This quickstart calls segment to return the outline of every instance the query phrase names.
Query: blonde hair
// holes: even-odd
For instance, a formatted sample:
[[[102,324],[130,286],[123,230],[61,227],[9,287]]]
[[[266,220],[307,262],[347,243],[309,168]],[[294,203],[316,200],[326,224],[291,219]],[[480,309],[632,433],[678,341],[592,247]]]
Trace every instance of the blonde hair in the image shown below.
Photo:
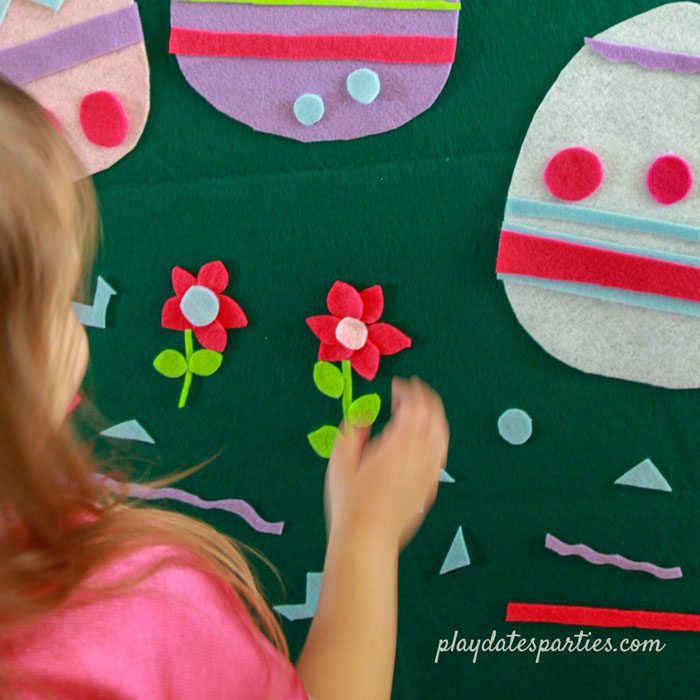
[[[94,476],[99,469],[90,449],[75,438],[68,424],[56,427],[55,408],[57,389],[48,370],[56,318],[63,319],[80,282],[80,273],[89,274],[97,243],[99,226],[96,196],[90,178],[81,178],[81,165],[44,110],[20,89],[0,80],[0,370],[2,386],[0,398],[0,636],[65,604],[91,573],[99,567],[150,545],[171,545],[195,555],[199,569],[224,579],[241,599],[259,628],[285,657],[289,653],[280,626],[265,600],[244,554],[253,551],[196,519],[163,510],[138,506],[109,494]],[[64,365],[68,364],[71,357],[57,358]]]

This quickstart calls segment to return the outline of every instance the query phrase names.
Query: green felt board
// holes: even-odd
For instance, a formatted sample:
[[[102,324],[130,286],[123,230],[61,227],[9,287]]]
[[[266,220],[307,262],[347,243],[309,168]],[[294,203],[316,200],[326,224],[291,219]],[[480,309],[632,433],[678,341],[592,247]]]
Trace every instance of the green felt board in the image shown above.
[[[144,447],[137,452],[160,463],[152,473],[189,466],[226,447],[221,459],[182,484],[206,498],[247,497],[267,519],[288,522],[282,538],[257,534],[225,512],[200,514],[210,523],[262,550],[280,570],[289,592],[284,600],[271,575],[262,573],[272,603],[303,601],[306,572],[322,568],[325,539],[322,505],[324,463],[309,449],[305,435],[320,425],[339,420],[339,403],[319,394],[311,378],[318,344],[303,322],[306,316],[325,312],[325,293],[338,277],[359,285],[383,284],[387,297],[384,317],[414,337],[414,348],[384,361],[373,387],[387,400],[390,375],[418,373],[443,394],[453,433],[449,469],[457,483],[441,486],[438,504],[401,560],[399,641],[394,697],[401,700],[444,698],[683,697],[697,684],[698,635],[620,631],[611,637],[661,638],[668,646],[661,654],[561,654],[535,662],[531,654],[484,654],[474,666],[466,655],[445,655],[439,665],[432,663],[438,639],[457,631],[467,639],[511,632],[503,617],[508,600],[700,612],[700,571],[697,542],[700,437],[697,392],[669,391],[586,375],[549,358],[519,325],[494,274],[499,225],[513,167],[532,115],[561,70],[587,37],[656,5],[643,0],[466,0],[460,21],[460,40],[453,74],[434,108],[399,130],[355,142],[306,145],[257,133],[217,112],[186,83],[168,49],[169,3],[140,1],[152,71],[152,112],[143,138],[132,154],[96,179],[103,208],[105,244],[96,268],[119,292],[109,309],[107,330],[91,330],[93,382],[99,407],[115,422],[136,418],[156,437],[157,449]],[[160,309],[171,290],[168,271],[176,264],[193,270],[216,257],[225,260],[233,275],[230,291],[250,316],[249,328],[232,332],[221,371],[208,379],[195,378],[188,408],[177,410],[180,382],[157,375],[150,363],[163,348],[181,346],[182,334],[160,328]],[[671,582],[555,556],[543,547],[547,530],[568,541],[684,569],[685,578]],[[612,486],[614,479],[649,455],[675,487],[671,495]],[[517,405],[534,417],[535,437],[524,447],[510,447],[499,438],[495,422],[502,411]],[[463,526],[473,565],[442,577],[437,574],[458,526]],[[522,634],[554,638],[577,632],[576,627],[517,625]],[[285,623],[294,656],[300,649],[309,623]],[[369,388],[358,379],[355,391]]]

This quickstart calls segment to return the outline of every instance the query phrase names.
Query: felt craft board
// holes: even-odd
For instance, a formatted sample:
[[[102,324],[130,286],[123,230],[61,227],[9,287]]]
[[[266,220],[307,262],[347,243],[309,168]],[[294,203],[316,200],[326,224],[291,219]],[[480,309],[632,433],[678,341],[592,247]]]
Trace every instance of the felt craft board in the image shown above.
[[[147,461],[134,467],[145,479],[197,464],[224,449],[219,459],[176,485],[204,499],[244,498],[266,519],[286,522],[282,536],[257,533],[233,514],[166,501],[157,504],[199,517],[262,551],[279,568],[288,592],[283,596],[273,576],[256,564],[272,605],[298,604],[306,600],[306,573],[322,571],[326,532],[323,517],[323,462],[310,449],[305,437],[311,427],[329,422],[329,399],[316,390],[310,375],[319,347],[304,319],[324,311],[324,299],[335,279],[346,280],[359,289],[381,283],[385,294],[385,318],[413,338],[412,350],[384,358],[377,378],[369,384],[355,377],[356,392],[378,391],[384,405],[377,428],[387,419],[391,375],[420,374],[442,394],[451,423],[449,473],[456,483],[440,485],[436,506],[401,560],[398,648],[393,700],[488,698],[524,700],[682,698],[696,687],[700,634],[604,629],[613,640],[658,638],[668,645],[661,654],[551,654],[535,664],[532,654],[480,654],[476,665],[463,654],[443,654],[435,665],[436,644],[456,631],[467,640],[511,633],[554,639],[578,632],[578,627],[504,622],[508,601],[700,613],[700,557],[694,538],[700,501],[700,392],[673,391],[586,374],[551,357],[518,325],[494,272],[500,224],[512,174],[531,119],[562,68],[582,46],[582,40],[656,5],[652,1],[506,0],[464,3],[454,72],[431,111],[395,131],[358,141],[303,144],[255,132],[211,108],[183,79],[175,58],[168,55],[169,5],[163,0],[140,3],[153,77],[153,115],[141,142],[130,156],[95,178],[103,206],[105,242],[95,270],[120,291],[110,302],[107,329],[88,329],[92,352],[90,388],[109,425],[136,416],[156,439],[156,445],[124,444]],[[159,325],[163,301],[173,295],[169,271],[177,264],[193,271],[221,258],[232,276],[234,296],[250,319],[214,380],[194,382],[186,409],[178,410],[169,383],[151,368],[153,357],[177,336]],[[671,581],[555,555],[542,546],[547,531],[637,560],[682,566],[684,578]],[[498,435],[497,418],[509,407],[524,407],[536,425],[532,438],[520,448],[509,445]],[[646,458],[651,458],[674,489],[671,493],[614,485],[615,480]],[[438,569],[461,522],[472,560],[470,567],[440,577]],[[296,657],[310,622],[282,620]]]

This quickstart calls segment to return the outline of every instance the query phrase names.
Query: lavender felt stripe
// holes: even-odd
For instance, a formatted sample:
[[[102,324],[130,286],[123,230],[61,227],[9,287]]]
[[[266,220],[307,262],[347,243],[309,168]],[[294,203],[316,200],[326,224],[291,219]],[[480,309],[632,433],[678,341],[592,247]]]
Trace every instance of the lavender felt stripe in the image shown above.
[[[285,522],[268,522],[258,515],[252,506],[244,500],[238,499],[226,499],[211,501],[207,501],[193,494],[186,491],[170,487],[154,489],[138,484],[127,484],[127,493],[130,498],[136,498],[146,500],[157,500],[164,499],[178,501],[205,510],[221,510],[237,515],[245,520],[248,525],[257,531],[268,534],[282,535]],[[111,491],[117,493],[122,492],[123,484],[104,476],[104,485]]]
[[[295,6],[283,7],[256,5],[206,5],[199,3],[176,2],[171,5],[171,21],[173,26],[203,29],[208,31],[258,33],[301,34],[372,34],[442,36],[453,36],[457,34],[458,12],[402,11],[360,8]]]
[[[648,573],[658,578],[667,580],[681,578],[683,575],[681,567],[665,568],[646,562],[637,562],[616,554],[610,555],[600,553],[583,544],[571,545],[565,543],[548,533],[545,540],[545,547],[550,550],[562,556],[578,556],[595,565],[603,565],[608,564],[625,570],[640,571]]]
[[[140,42],[144,39],[137,5],[133,4],[118,10],[104,14],[15,46],[0,50],[0,73],[13,82],[23,85],[43,78],[112,52]]]
[[[606,60],[617,63],[633,63],[651,70],[668,70],[684,74],[690,74],[700,72],[700,55],[651,48],[592,38],[585,38],[585,44]]]

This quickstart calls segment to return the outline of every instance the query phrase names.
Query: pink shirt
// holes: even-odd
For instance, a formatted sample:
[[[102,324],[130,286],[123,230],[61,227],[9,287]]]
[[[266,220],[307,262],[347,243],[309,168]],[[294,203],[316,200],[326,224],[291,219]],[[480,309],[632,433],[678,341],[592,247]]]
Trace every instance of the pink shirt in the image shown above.
[[[19,698],[31,700],[48,697],[63,700],[308,700],[292,665],[280,655],[255,626],[239,597],[217,578],[201,573],[181,562],[168,564],[126,593],[81,606],[63,608],[13,634],[12,639],[0,641],[1,671],[17,674],[15,685]],[[152,547],[104,569],[89,580],[102,584],[160,560],[171,550],[161,547]]]

